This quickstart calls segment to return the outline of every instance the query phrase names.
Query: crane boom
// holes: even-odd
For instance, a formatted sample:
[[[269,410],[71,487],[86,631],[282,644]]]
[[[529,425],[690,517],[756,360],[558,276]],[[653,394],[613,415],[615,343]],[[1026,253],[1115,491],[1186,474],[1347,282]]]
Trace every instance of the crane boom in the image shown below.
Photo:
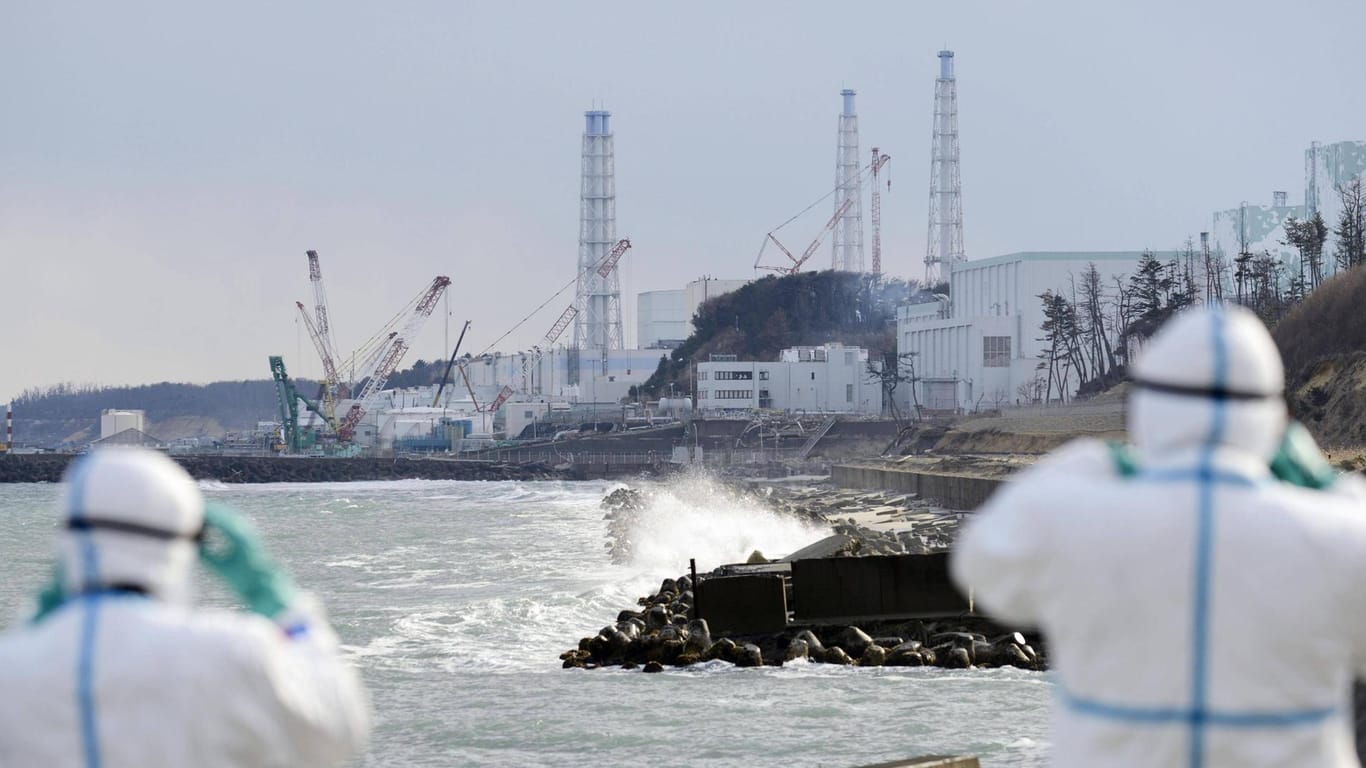
[[[432,313],[440,297],[451,282],[447,276],[437,276],[421,296],[403,330],[394,336],[382,355],[375,370],[369,377],[338,430],[339,437],[350,440],[356,426],[368,407],[371,400],[383,387],[405,355],[417,333]]]
[[[879,147],[872,147],[871,176],[872,181],[871,188],[870,210],[871,216],[871,250],[872,272],[875,278],[881,275],[880,203],[879,170],[891,159],[889,155],[880,153]],[[887,184],[890,190],[890,177]]]
[[[562,314],[547,332],[544,337],[547,342],[553,344],[557,338],[561,335],[578,313],[577,307],[570,305]]]
[[[827,233],[833,229],[838,220],[851,205],[855,198],[849,198],[837,209],[832,217],[820,231],[815,239],[800,258],[795,257],[777,238],[775,233],[802,216],[838,190],[838,185],[817,200],[769,232],[764,239],[755,261],[754,268],[769,270],[783,274],[796,274],[820,245]],[[771,241],[785,254],[792,264],[779,266],[763,264],[765,250]],[[881,166],[881,161],[864,167],[858,174],[857,183],[861,185],[864,175],[876,171],[874,165]],[[891,159],[883,155],[884,161]]]
[[[306,253],[309,265],[309,274],[314,296],[314,312],[319,340],[315,341],[325,372],[324,384],[326,391],[322,397],[330,413],[341,383],[337,373],[336,361],[339,357],[332,328],[330,322],[325,291],[323,285],[318,252],[309,249]]]
[[[471,323],[468,319],[464,324],[461,331],[443,374],[442,378],[435,395],[432,406],[433,408],[437,407],[442,393],[450,376],[452,367],[455,365],[463,339]]]
[[[621,258],[625,251],[631,248],[631,244],[629,239],[623,238],[616,243],[612,250],[597,269],[597,273],[605,279],[609,275]]]
[[[314,323],[302,302],[296,301],[296,306],[310,337],[321,359],[324,370],[324,379],[322,396],[324,413],[330,427],[336,428],[335,414],[335,401],[336,385],[338,378],[333,358],[329,355],[325,342],[320,330]]]

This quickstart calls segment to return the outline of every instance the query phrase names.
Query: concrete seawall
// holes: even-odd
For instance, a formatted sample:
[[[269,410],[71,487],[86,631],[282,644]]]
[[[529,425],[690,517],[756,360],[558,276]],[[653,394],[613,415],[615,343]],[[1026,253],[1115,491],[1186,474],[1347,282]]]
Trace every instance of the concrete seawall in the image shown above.
[[[358,458],[341,459],[305,458],[201,456],[172,456],[193,478],[215,480],[230,483],[301,482],[333,482],[413,479],[462,480],[530,480],[563,478],[566,474],[541,464],[514,464],[426,459],[380,459]],[[34,455],[0,455],[0,483],[25,482],[58,482],[74,455],[38,454]]]
[[[831,468],[831,481],[839,487],[855,489],[874,489],[916,493],[923,498],[933,499],[949,509],[972,510],[982,505],[1003,481],[997,478],[987,478],[967,475],[904,470],[879,467],[848,465],[837,465]]]

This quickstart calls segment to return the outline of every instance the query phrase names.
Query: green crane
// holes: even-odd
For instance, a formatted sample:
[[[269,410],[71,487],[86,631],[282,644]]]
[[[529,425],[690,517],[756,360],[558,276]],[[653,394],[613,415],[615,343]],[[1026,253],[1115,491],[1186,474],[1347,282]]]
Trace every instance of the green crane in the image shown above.
[[[299,452],[304,448],[306,442],[311,443],[311,439],[306,440],[303,432],[299,429],[298,418],[298,402],[302,401],[308,410],[325,418],[323,408],[317,403],[301,395],[295,388],[286,371],[282,356],[270,356],[269,361],[273,378],[276,386],[277,399],[282,426],[284,445],[289,452]]]

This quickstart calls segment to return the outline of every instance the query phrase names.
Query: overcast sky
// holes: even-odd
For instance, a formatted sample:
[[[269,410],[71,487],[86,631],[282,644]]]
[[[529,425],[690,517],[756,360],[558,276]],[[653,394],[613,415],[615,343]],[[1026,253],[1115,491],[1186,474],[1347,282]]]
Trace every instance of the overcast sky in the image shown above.
[[[863,155],[875,143],[891,155],[892,190],[883,199],[885,272],[920,277],[925,249],[933,85],[941,46],[957,52],[966,253],[978,259],[1015,251],[1170,248],[1209,226],[1211,212],[1285,191],[1302,200],[1303,150],[1313,140],[1366,139],[1366,100],[1360,97],[1366,5],[1359,0],[1284,2],[831,2],[382,2],[82,3],[14,0],[0,4],[0,303],[0,401],[27,387],[65,381],[115,384],[267,377],[267,355],[283,353],[293,373],[316,376],[320,367],[297,326],[293,301],[310,299],[304,250],[320,250],[339,347],[354,349],[438,273],[452,277],[451,340],[465,317],[474,321],[464,349],[480,352],[574,277],[576,261],[582,112],[599,104],[612,111],[616,140],[618,232],[635,243],[622,265],[628,325],[639,291],[678,288],[696,276],[749,277],[764,233],[833,187],[839,89],[857,89]],[[573,296],[571,290],[498,346],[505,351],[535,343]],[[429,323],[409,359],[443,357],[444,307]],[[825,205],[787,230],[795,244],[810,239],[829,213]],[[828,244],[813,261],[828,268]]]

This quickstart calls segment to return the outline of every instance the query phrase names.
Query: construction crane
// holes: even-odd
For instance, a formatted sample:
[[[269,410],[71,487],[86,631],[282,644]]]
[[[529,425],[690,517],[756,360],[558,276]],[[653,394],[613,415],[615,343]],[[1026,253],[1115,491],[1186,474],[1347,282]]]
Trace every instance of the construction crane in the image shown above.
[[[432,405],[433,409],[437,407],[442,393],[450,376],[451,371],[456,362],[459,351],[466,333],[471,323],[467,320],[464,324],[448,362],[437,390]]]
[[[881,276],[880,204],[879,171],[891,159],[889,155],[881,154],[879,148],[873,146],[872,150],[871,173],[871,196],[870,203],[871,225],[871,259],[872,273],[875,279]],[[890,175],[887,180],[888,191],[890,191],[891,182]]]
[[[447,276],[438,276],[420,296],[407,323],[401,332],[394,336],[379,358],[374,371],[369,374],[363,387],[337,430],[340,439],[349,440],[353,438],[355,428],[375,397],[379,393],[406,353],[419,330],[432,313],[439,299],[451,282]]]
[[[281,420],[283,444],[291,452],[297,452],[302,449],[304,441],[298,422],[298,402],[302,401],[309,410],[321,416],[326,417],[318,403],[312,401],[298,393],[288,375],[282,356],[269,356],[269,362],[276,389],[278,406]]]
[[[323,365],[324,375],[320,396],[324,417],[331,429],[336,429],[335,406],[338,377],[334,361],[326,345],[326,340],[321,331],[315,323],[302,302],[296,301],[296,305],[306,329],[318,353]]]
[[[798,273],[804,265],[820,246],[825,236],[831,231],[844,213],[854,203],[854,198],[850,198],[840,206],[800,257],[795,257],[776,237],[773,232],[769,232],[766,237],[766,241],[770,241],[780,249],[792,263],[790,266],[786,265],[777,266],[760,264],[763,253],[761,248],[760,257],[756,259],[755,268],[769,270],[788,275]]]
[[[553,344],[578,314],[578,309],[574,306],[570,304],[547,332],[544,337],[547,343]]]
[[[783,274],[796,274],[820,245],[824,238],[835,226],[840,218],[857,198],[851,197],[836,209],[835,213],[817,235],[815,239],[799,258],[793,255],[777,238],[775,233],[794,221],[833,195],[840,187],[836,186],[820,198],[767,233],[762,243],[753,268],[768,270]],[[765,251],[770,242],[778,247],[792,264],[778,265],[764,264]],[[854,183],[861,185],[866,175],[873,171],[873,164],[862,168]]]
[[[632,247],[629,239],[623,238],[616,243],[612,250],[603,260],[597,269],[597,273],[604,278],[608,277],[625,252]]]
[[[318,253],[309,249],[306,253],[308,258],[310,279],[314,295],[314,307],[317,326],[326,356],[323,361],[325,371],[330,368],[334,375],[336,371],[335,361],[338,357],[335,338],[330,322],[325,291],[323,284]],[[338,394],[336,390],[340,383],[338,379],[334,378],[327,382],[331,391],[328,396],[335,399]]]

